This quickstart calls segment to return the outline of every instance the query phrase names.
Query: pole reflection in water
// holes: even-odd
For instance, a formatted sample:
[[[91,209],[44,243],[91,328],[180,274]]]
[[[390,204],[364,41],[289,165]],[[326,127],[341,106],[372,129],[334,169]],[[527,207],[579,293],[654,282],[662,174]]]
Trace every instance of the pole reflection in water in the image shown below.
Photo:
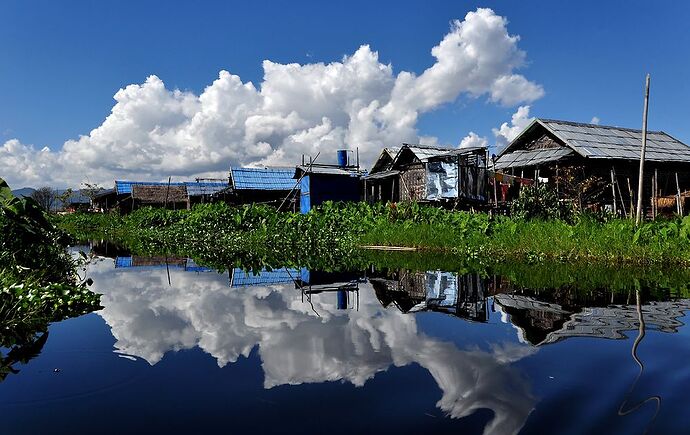
[[[618,416],[625,416],[636,411],[649,402],[653,402],[656,404],[654,414],[647,425],[644,432],[647,433],[655,420],[660,410],[661,400],[661,396],[651,396],[627,409],[628,402],[632,394],[644,371],[644,364],[637,354],[639,346],[644,338],[646,333],[645,328],[645,323],[642,310],[640,290],[636,290],[636,304],[639,323],[638,334],[633,343],[631,353],[633,358],[640,368],[636,377],[618,411]]]

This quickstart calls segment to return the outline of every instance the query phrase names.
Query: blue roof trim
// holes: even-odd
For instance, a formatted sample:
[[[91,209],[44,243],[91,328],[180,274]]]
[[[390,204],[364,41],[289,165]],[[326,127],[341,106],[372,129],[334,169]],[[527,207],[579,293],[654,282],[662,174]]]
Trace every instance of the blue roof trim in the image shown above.
[[[231,176],[234,190],[291,190],[295,185],[295,181],[293,178],[294,170],[285,168],[231,168]]]

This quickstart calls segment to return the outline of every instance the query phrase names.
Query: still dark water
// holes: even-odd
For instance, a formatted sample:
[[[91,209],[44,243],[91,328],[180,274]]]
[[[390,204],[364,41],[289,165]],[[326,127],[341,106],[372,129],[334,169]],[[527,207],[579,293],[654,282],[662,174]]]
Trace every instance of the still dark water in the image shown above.
[[[281,269],[250,276],[239,270],[219,273],[197,266],[187,259],[125,257],[94,259],[88,269],[95,291],[102,292],[104,310],[51,325],[48,335],[16,361],[8,361],[7,349],[1,349],[5,367],[0,388],[1,433],[6,434],[82,433],[469,433],[500,434],[527,433],[690,433],[690,330],[687,325],[688,299],[649,297],[644,290],[612,293],[565,295],[527,289],[514,290],[504,278],[437,271],[376,270],[348,273],[325,273],[295,269]]]

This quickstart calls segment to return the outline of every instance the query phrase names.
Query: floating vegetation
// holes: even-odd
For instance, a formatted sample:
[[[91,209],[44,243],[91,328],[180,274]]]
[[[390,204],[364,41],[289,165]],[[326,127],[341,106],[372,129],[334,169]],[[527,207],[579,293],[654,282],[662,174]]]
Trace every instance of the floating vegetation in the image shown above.
[[[72,257],[66,250],[68,237],[50,222],[38,204],[30,198],[15,198],[4,180],[0,179],[0,347],[10,349],[7,358],[0,356],[0,380],[10,370],[7,366],[21,360],[14,357],[41,342],[40,336],[46,333],[49,323],[89,312],[100,308],[100,296],[87,289],[90,282],[81,279],[77,273],[80,261]]]
[[[280,213],[267,206],[249,206],[231,207],[224,204],[200,205],[189,211],[144,208],[125,216],[114,214],[75,214],[61,217],[59,224],[76,237],[82,239],[112,239],[121,241],[138,252],[168,252],[200,257],[214,265],[226,264],[233,258],[253,259],[259,262],[290,262],[304,265],[319,258],[330,264],[329,259],[347,262],[354,255],[360,255],[358,247],[362,245],[405,246],[448,254],[470,261],[494,264],[507,261],[528,263],[553,262],[647,265],[690,264],[690,217],[652,221],[637,227],[631,221],[584,213],[570,216],[568,220],[514,218],[478,213],[452,211],[411,203],[386,204],[344,203],[326,203],[307,214]]]

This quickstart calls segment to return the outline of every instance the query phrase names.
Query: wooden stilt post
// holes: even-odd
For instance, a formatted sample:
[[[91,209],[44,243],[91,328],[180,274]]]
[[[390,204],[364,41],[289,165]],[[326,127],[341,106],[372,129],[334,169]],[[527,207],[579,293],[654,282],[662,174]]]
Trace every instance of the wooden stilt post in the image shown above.
[[[497,186],[496,169],[496,165],[495,160],[496,162],[495,155],[492,159],[493,173],[493,180],[494,200],[494,207],[496,208],[498,207],[497,194]]]
[[[622,192],[616,176],[616,186],[620,200],[621,206],[623,210],[623,214],[626,219],[628,218],[628,213],[626,209],[625,203],[623,200]]]
[[[675,176],[677,191],[677,206],[678,214],[682,216],[684,214],[681,191],[679,183],[678,173],[676,171]]]
[[[650,74],[647,74],[646,79],[645,94],[643,116],[642,141],[639,170],[638,187],[638,192],[636,216],[636,225],[639,225],[642,219],[643,180],[644,162],[646,149],[647,129],[648,102],[649,100]]]
[[[612,198],[613,206],[613,211],[614,215],[618,216],[617,209],[617,203],[616,196],[615,181],[614,170],[612,166],[610,173],[611,177]]]
[[[653,182],[653,192],[652,196],[653,212],[653,218],[656,219],[658,211],[657,207],[658,207],[657,201],[658,189],[658,172],[657,168],[655,168]]]
[[[636,212],[634,208],[634,203],[633,192],[631,186],[630,179],[631,178],[627,177],[627,183],[629,195],[630,205],[630,215],[632,220],[635,216]]]

